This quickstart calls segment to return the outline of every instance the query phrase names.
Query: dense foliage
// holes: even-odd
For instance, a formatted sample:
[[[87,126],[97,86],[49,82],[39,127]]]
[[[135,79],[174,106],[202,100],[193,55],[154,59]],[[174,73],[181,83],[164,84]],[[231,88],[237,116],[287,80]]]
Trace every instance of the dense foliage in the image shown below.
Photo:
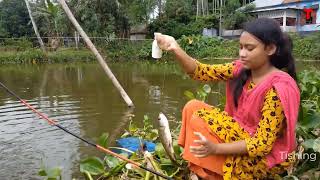
[[[224,19],[223,26],[227,29],[241,29],[243,23],[248,21],[254,18],[254,16],[249,14],[249,12],[253,10],[255,7],[255,6],[250,4],[241,8],[241,3],[237,0],[228,0],[226,3],[226,5],[223,10],[224,14]]]
[[[219,22],[217,11],[213,11],[213,1],[201,0],[206,5],[206,14],[196,14],[199,10],[199,0],[109,0],[103,1],[99,0],[68,0],[68,5],[83,28],[90,36],[118,37],[125,38],[129,37],[130,30],[137,25],[146,25],[148,32],[151,37],[156,30],[173,36],[179,38],[183,35],[187,35],[200,34],[203,28],[218,28]],[[33,16],[40,32],[41,36],[72,36],[74,33],[74,29],[59,4],[57,0],[37,0],[31,1],[29,0]],[[2,0],[0,3],[0,37],[11,37],[34,36],[26,6],[24,1],[18,0]],[[248,9],[231,13],[241,6],[242,0],[233,0],[231,1],[226,1],[226,7],[223,8],[223,16],[228,27],[236,27],[250,17],[246,13]]]
[[[4,1],[0,1],[0,37],[14,37],[29,36],[33,36],[33,31],[32,26],[29,22],[29,17],[25,3],[21,0],[2,0]]]

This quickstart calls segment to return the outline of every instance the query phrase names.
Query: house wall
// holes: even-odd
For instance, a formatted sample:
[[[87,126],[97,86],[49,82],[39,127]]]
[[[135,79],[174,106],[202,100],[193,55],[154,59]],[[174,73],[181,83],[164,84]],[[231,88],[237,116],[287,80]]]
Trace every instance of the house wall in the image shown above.
[[[288,26],[286,23],[286,18],[295,18],[296,20],[296,24],[298,23],[297,14],[297,10],[289,9],[285,9],[281,10],[275,10],[271,11],[259,12],[258,15],[259,18],[264,17],[276,19],[279,21],[282,30],[288,32],[296,32],[297,30],[296,26]]]
[[[283,27],[282,28],[283,30],[288,31],[296,31],[294,30],[301,31],[320,31],[320,10],[319,3],[320,5],[320,0],[311,0],[307,1],[289,3],[284,5],[282,4],[265,8],[266,12],[257,12],[258,16],[258,17],[262,17],[275,18],[279,20],[279,18],[288,17],[295,18],[297,19],[296,23],[296,27],[289,26]],[[302,12],[304,7],[309,7],[311,6],[315,6],[319,8],[314,12],[312,16],[315,17],[314,22],[312,22],[316,24],[305,24],[305,17]],[[278,8],[295,8],[293,9],[289,9],[275,10]],[[283,25],[286,25],[284,20],[285,19],[281,20]],[[293,10],[296,9],[298,10]]]
[[[319,26],[320,22],[320,1],[319,3],[319,7],[317,13],[317,18],[316,22]]]
[[[295,6],[301,9],[306,8],[304,7],[317,6],[318,8],[317,10],[316,8],[316,12],[313,12],[312,16],[317,18],[314,21],[315,24],[305,24],[305,16],[302,17],[300,12],[298,15],[298,17],[300,22],[297,27],[297,30],[301,32],[319,31],[320,31],[320,7],[319,7],[320,1],[318,0],[316,1],[312,1],[296,3],[294,3],[290,6]]]

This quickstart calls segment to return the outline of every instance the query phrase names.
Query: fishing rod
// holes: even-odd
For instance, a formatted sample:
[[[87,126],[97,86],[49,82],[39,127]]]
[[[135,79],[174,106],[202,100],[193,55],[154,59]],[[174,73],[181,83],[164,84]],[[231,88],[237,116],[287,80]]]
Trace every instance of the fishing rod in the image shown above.
[[[174,179],[168,176],[167,176],[155,171],[152,169],[142,166],[141,164],[131,160],[118,154],[113,152],[110,150],[83,138],[77,135],[65,128],[58,124],[53,120],[48,118],[47,116],[42,113],[38,111],[12,91],[2,83],[0,81],[0,85],[11,95],[18,99],[20,102],[31,110],[41,118],[45,120],[51,125],[55,126],[69,134],[92,146],[101,151],[116,157],[129,163],[134,165],[135,166],[150,172],[156,175],[169,180],[173,180]]]

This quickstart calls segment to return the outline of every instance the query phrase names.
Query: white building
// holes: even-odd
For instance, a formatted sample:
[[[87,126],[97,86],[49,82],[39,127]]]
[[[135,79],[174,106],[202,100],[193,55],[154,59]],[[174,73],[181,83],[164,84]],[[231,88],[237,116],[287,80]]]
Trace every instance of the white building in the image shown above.
[[[280,24],[283,31],[290,32],[302,32],[320,31],[320,12],[319,8],[320,0],[257,0],[253,2],[257,8],[251,13],[257,14],[258,18],[265,17],[276,19]],[[312,11],[309,18],[307,18],[307,13],[303,10],[311,7]]]

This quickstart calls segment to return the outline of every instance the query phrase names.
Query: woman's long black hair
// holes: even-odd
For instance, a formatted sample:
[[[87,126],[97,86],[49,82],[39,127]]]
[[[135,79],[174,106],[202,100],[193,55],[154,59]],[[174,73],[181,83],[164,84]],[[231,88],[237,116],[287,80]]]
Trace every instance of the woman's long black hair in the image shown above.
[[[273,66],[279,69],[285,70],[292,78],[296,80],[295,61],[292,54],[292,48],[293,44],[289,36],[281,31],[281,29],[277,21],[272,19],[266,18],[259,18],[250,22],[249,22],[244,25],[243,32],[247,32],[254,36],[260,40],[267,46],[273,44],[277,46],[276,52],[270,56],[270,61]],[[238,106],[238,100],[242,92],[243,87],[248,79],[251,75],[251,70],[243,68],[237,76],[231,82],[231,86],[233,89],[233,100],[236,108]]]

